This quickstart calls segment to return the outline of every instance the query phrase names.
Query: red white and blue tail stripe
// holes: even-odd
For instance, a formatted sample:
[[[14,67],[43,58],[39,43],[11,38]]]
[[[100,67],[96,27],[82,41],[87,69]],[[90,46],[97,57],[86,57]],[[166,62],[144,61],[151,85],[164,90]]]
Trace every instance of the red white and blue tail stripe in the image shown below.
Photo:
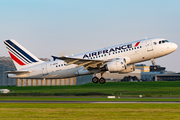
[[[22,66],[20,67],[30,64],[39,62],[42,60],[40,60],[27,50],[14,40],[10,39],[11,40],[5,40],[4,42],[7,48],[10,55],[14,62],[17,69],[18,69],[18,66]]]

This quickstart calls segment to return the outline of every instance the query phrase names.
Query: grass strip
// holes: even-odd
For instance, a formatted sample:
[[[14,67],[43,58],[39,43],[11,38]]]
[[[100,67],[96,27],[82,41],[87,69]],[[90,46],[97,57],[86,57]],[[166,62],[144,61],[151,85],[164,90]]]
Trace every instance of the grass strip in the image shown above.
[[[48,119],[75,120],[81,120],[79,119],[88,120],[96,119],[101,120],[110,120],[108,119],[115,120],[143,120],[147,119],[152,120],[163,120],[176,119],[180,119],[180,104],[40,104],[32,103],[34,104],[28,103],[2,103],[4,104],[0,104],[0,119],[12,119],[16,120],[23,119],[38,119],[36,120],[44,119]]]
[[[171,101],[180,101],[180,98],[119,98],[111,99],[105,98],[87,97],[63,97],[65,98],[61,97],[0,97],[0,101],[3,100],[7,100],[22,101],[165,101],[163,102],[168,101],[166,102]]]
[[[14,95],[21,96],[19,95],[26,96],[28,95],[33,96],[105,96],[109,95],[122,96],[135,96],[142,95],[146,97],[168,97],[166,96],[173,97],[180,97],[180,81],[168,82],[162,81],[164,82],[109,82],[105,84],[98,84],[90,83],[82,85],[70,86],[37,86],[13,87],[0,87],[0,89],[10,89],[11,93],[12,94],[0,94],[1,96],[4,95]]]

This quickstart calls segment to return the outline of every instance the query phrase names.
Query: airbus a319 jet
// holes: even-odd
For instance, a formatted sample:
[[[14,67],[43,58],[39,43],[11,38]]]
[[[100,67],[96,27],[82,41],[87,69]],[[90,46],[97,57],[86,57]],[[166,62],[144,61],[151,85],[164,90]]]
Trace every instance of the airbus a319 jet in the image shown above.
[[[85,75],[92,74],[94,75],[92,79],[92,83],[99,83],[103,84],[107,81],[103,78],[103,74],[107,71],[111,73],[120,73],[118,74],[133,72],[135,68],[134,64],[140,62],[151,60],[167,55],[173,52],[178,48],[177,44],[168,41],[168,40],[161,38],[147,38],[145,39],[136,41],[128,43],[105,48],[76,55],[72,56],[62,56],[60,57],[52,56],[54,60],[46,62],[39,59],[23,47],[13,39],[5,40],[4,42],[13,61],[17,70],[15,71],[7,71],[9,79],[10,78],[36,79],[58,79],[67,78]],[[101,78],[99,78],[95,75],[98,73],[101,73]]]

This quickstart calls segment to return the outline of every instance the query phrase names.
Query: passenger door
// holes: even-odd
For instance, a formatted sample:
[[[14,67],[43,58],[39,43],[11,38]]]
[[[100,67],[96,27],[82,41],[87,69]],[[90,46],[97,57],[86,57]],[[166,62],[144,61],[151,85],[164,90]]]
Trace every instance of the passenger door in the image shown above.
[[[150,40],[146,40],[146,44],[147,50],[148,52],[153,51],[152,41]]]

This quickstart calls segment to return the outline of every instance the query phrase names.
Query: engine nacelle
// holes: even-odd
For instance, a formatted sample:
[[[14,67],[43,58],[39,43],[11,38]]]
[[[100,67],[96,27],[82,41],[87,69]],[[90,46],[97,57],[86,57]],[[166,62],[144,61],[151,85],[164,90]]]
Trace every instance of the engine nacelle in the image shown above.
[[[126,61],[124,58],[120,58],[122,59],[115,60],[111,62],[108,62],[106,65],[106,70],[107,70],[112,73],[117,72],[119,72],[126,69],[127,68]]]
[[[135,65],[133,64],[130,65],[129,66],[128,64],[127,69],[121,71],[118,73],[127,73],[135,71]]]

